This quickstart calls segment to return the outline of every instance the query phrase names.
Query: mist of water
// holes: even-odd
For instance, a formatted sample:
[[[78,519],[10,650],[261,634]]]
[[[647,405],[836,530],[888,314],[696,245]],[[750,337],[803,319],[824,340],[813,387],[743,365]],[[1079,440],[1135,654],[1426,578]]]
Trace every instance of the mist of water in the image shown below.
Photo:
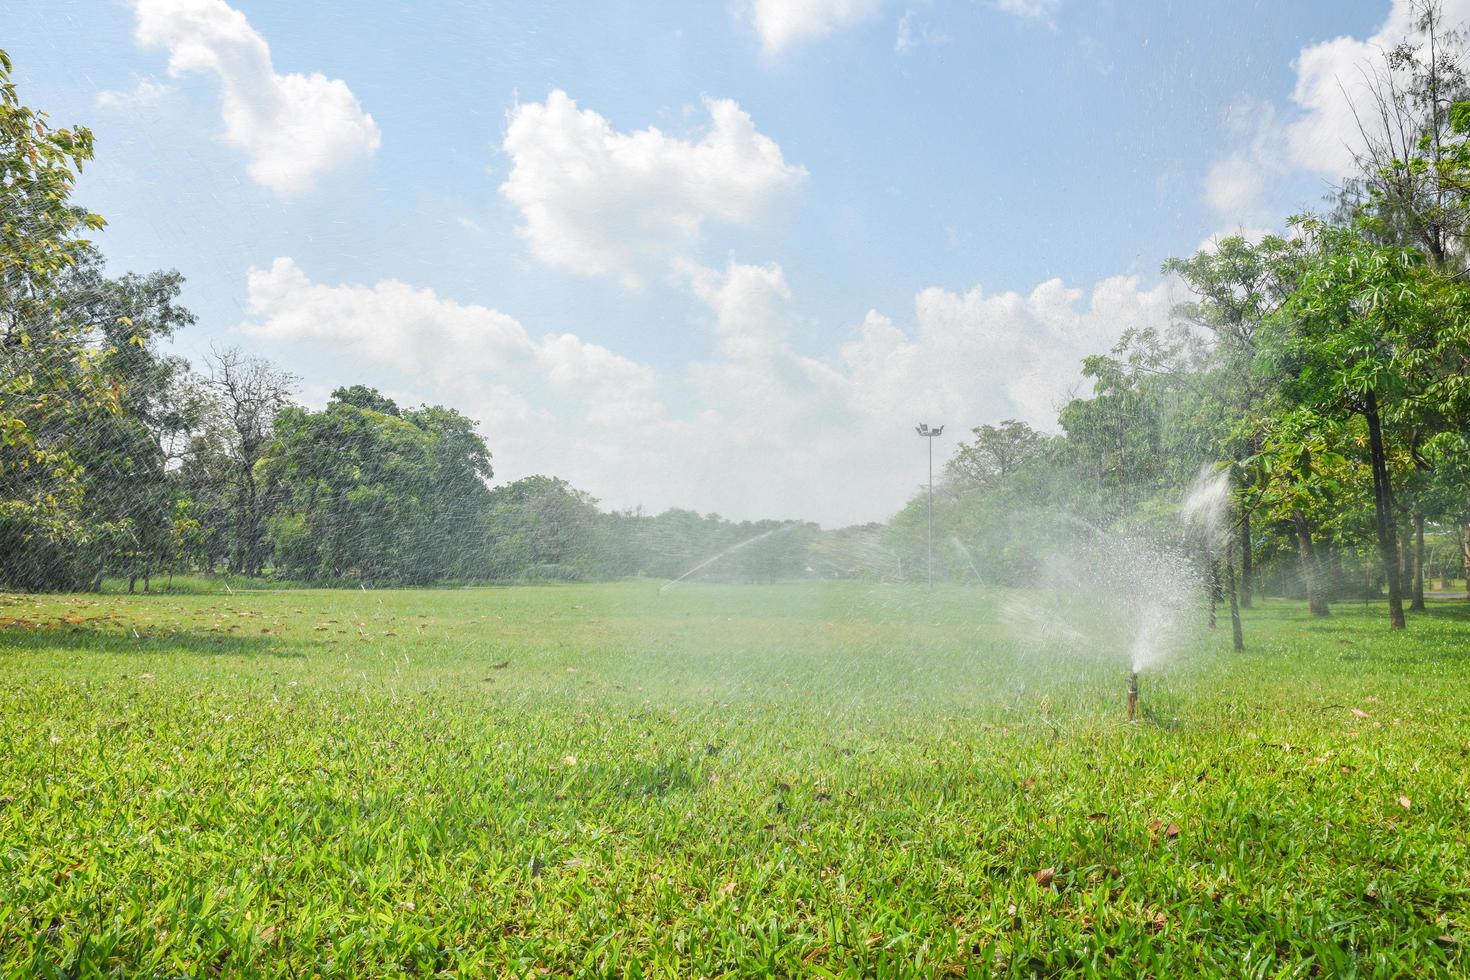
[[[1019,642],[1039,655],[1119,659],[1134,673],[1154,668],[1193,642],[1202,628],[1201,610],[1206,602],[1207,584],[1189,545],[1201,537],[1214,544],[1226,534],[1230,486],[1228,473],[1207,465],[1180,502],[1177,523],[1159,525],[1149,530],[1101,528],[1077,519],[1058,520],[1058,541],[1042,561],[1042,588],[1011,593],[1000,602],[1005,623]]]
[[[968,547],[957,536],[952,536],[950,540],[956,550],[965,560],[970,570],[977,581],[983,582],[984,578],[980,573],[974,561],[973,556]]]
[[[700,562],[682,574],[660,586],[659,591],[661,593],[734,553],[782,532],[786,532],[799,525],[793,522],[769,530],[737,543]]]
[[[1211,548],[1218,543],[1224,534],[1230,487],[1230,470],[1205,464],[1201,468],[1195,480],[1186,494],[1180,508],[1180,518],[1186,528],[1197,532]]]

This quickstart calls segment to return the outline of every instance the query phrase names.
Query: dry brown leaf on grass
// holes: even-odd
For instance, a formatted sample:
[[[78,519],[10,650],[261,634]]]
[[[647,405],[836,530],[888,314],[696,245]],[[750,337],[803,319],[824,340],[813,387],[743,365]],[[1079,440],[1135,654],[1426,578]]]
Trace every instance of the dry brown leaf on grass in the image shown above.
[[[1412,810],[1412,802],[1409,797],[1401,795],[1398,799],[1398,804],[1407,810]]]
[[[1350,709],[1353,716],[1362,719],[1367,719],[1371,717],[1368,713],[1358,708],[1355,707]]]
[[[1177,824],[1171,822],[1166,824],[1160,820],[1153,820],[1148,825],[1148,829],[1156,842],[1161,836],[1169,840],[1173,840],[1178,838],[1180,834],[1180,829]]]
[[[1055,876],[1055,867],[1048,867],[1035,872],[1034,878],[1038,886],[1044,888],[1053,886]]]

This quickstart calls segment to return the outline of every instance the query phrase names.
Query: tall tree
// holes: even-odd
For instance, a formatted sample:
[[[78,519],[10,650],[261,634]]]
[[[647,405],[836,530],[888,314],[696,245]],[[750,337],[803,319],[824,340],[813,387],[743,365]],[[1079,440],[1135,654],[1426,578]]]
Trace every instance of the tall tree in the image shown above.
[[[255,470],[267,493],[278,502],[269,521],[269,536],[277,569],[290,576],[321,580],[346,578],[380,584],[425,584],[449,575],[472,577],[485,535],[483,515],[476,512],[489,502],[481,477],[489,471],[489,454],[472,421],[443,407],[429,406],[406,412],[371,387],[337,388],[326,408],[318,412],[290,406],[276,417],[275,433]],[[547,523],[540,530],[553,534],[555,524]]]
[[[77,344],[78,332],[53,290],[57,278],[89,253],[88,233],[103,228],[103,218],[69,203],[75,179],[94,152],[92,135],[85,127],[54,128],[46,114],[23,105],[11,76],[12,62],[0,49],[0,580],[24,587],[75,586],[84,572],[71,557],[94,546],[99,530],[87,525],[83,512],[82,465],[66,443],[63,419],[95,409],[118,411],[116,392],[104,381],[95,360]]]
[[[534,475],[491,490],[485,512],[488,541],[487,578],[502,580],[534,578],[575,579],[598,574],[604,560],[603,521],[595,499],[558,478]]]
[[[167,564],[175,543],[174,521],[179,490],[169,471],[177,463],[188,436],[200,423],[206,404],[183,358],[164,354],[159,345],[196,321],[192,313],[178,302],[184,279],[175,271],[107,278],[100,258],[90,256],[61,276],[55,288],[81,341],[98,362],[117,398],[117,411],[95,411],[71,436],[78,458],[83,460],[88,515],[93,524],[113,530],[98,563],[94,587],[107,566],[128,573],[130,589],[141,576],[146,590],[153,570]]]
[[[424,547],[432,566],[428,574],[435,579],[470,579],[478,576],[476,544],[483,539],[485,514],[490,498],[487,482],[492,478],[491,454],[484,440],[476,430],[476,422],[452,409],[439,406],[424,406],[404,413],[404,417],[431,437],[434,466],[432,484],[428,489],[428,515]]]
[[[1048,437],[1021,421],[1010,419],[995,425],[982,425],[971,430],[975,441],[961,444],[946,466],[946,477],[967,487],[985,487],[997,485],[1045,452]]]
[[[195,454],[202,464],[205,452],[221,451],[228,461],[228,495],[231,518],[230,564],[233,571],[250,577],[260,574],[263,559],[262,546],[266,508],[255,470],[272,438],[277,415],[290,404],[296,379],[260,358],[249,356],[234,348],[213,351],[207,360],[209,371],[203,383],[214,399],[214,412],[207,441],[197,446]]]

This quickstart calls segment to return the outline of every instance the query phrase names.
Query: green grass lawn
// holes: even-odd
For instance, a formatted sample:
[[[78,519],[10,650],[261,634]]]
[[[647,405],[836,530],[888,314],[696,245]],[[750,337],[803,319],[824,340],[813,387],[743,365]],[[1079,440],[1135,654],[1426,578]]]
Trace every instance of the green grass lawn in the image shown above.
[[[728,976],[811,974],[1406,975],[1467,974],[1470,960],[1470,605],[1446,599],[1391,636],[1380,608],[1342,603],[1329,621],[1310,621],[1301,605],[1266,601],[1246,613],[1247,653],[1230,653],[1228,631],[1201,635],[1144,679],[1141,723],[1122,720],[1126,668],[1108,628],[1032,633],[1046,619],[1030,596],[863,585],[685,586],[660,595],[651,583],[431,591],[290,591],[1,598],[0,958],[4,975],[461,973]]]

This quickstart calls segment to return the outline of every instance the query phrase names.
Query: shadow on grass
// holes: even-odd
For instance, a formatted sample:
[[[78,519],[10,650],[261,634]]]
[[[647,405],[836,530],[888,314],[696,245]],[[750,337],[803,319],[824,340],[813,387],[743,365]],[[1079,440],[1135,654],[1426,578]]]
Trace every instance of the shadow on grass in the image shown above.
[[[1430,618],[1458,622],[1470,622],[1470,601],[1463,599],[1431,599],[1427,604],[1427,609],[1422,613],[1412,613],[1413,616],[1426,616]]]
[[[1380,626],[1387,632],[1388,610],[1385,599],[1365,601],[1353,599],[1345,599],[1331,603],[1332,615],[1325,617],[1312,617],[1303,604],[1290,606],[1278,605],[1267,607],[1265,614],[1258,617],[1247,614],[1247,622],[1255,617],[1258,622],[1289,626],[1311,632],[1331,633],[1340,632],[1362,633],[1365,623]],[[1455,622],[1470,622],[1470,600],[1454,598],[1430,598],[1424,611],[1410,610],[1405,599],[1405,612],[1410,629],[1415,619],[1424,618]]]
[[[131,629],[100,629],[84,625],[62,627],[13,620],[0,622],[0,664],[5,655],[45,651],[66,651],[114,654],[174,654],[200,656],[237,656],[291,659],[303,658],[305,654],[296,650],[287,650],[265,638],[240,636],[193,631],[172,631],[164,633],[133,633]]]

